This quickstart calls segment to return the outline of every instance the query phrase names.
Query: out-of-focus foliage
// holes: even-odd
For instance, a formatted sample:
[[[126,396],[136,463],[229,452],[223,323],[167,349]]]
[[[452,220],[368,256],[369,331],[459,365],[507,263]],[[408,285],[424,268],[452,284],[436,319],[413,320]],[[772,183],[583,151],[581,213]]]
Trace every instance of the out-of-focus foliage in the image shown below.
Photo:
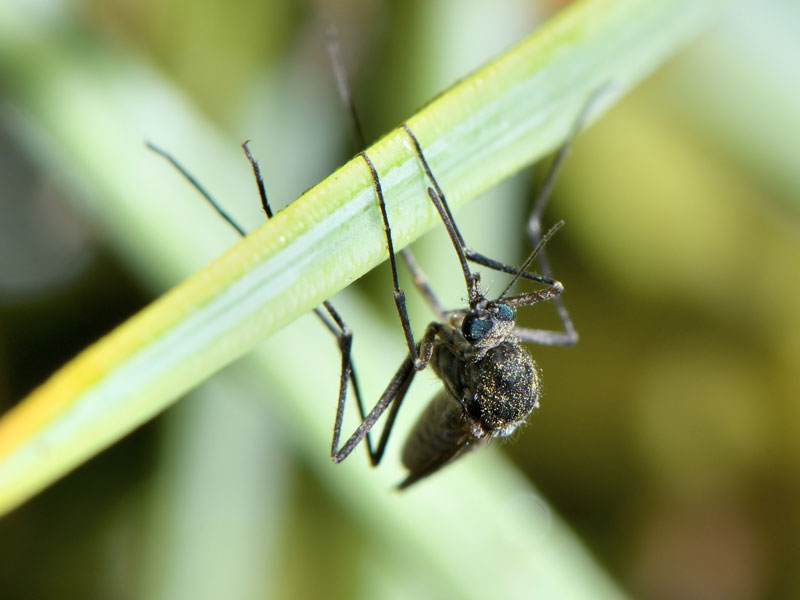
[[[574,349],[534,349],[545,376],[546,395],[533,422],[505,448],[613,573],[638,598],[747,598],[800,596],[800,479],[800,280],[797,276],[800,242],[798,154],[799,11],[790,0],[736,4],[718,26],[578,140],[548,212],[568,222],[549,251],[582,340]],[[280,423],[258,401],[227,411],[212,386],[190,404],[180,405],[0,523],[0,594],[3,598],[104,597],[251,597],[259,593],[284,598],[447,594],[424,572],[401,573],[405,558],[384,555],[366,541],[365,525],[341,506],[296,457]],[[367,132],[373,136],[396,124],[437,91],[524,35],[555,4],[455,2],[241,2],[235,3],[88,1],[59,9],[91,24],[99,36],[158,65],[223,131],[255,140],[272,196],[280,207],[351,154],[344,111],[339,107],[318,37],[320,13],[337,23]],[[50,172],[25,121],[24,107],[4,104],[0,122],[0,245],[0,400],[6,408],[72,355],[133,311],[166,282],[131,275],[85,215],[69,210],[63,199],[82,175]],[[502,188],[514,198],[499,204],[497,193],[457,215],[471,245],[513,259],[527,248],[518,231],[534,181],[523,175]],[[449,250],[443,235],[419,243],[421,259],[451,305],[463,295],[453,263],[437,259]],[[385,270],[360,281],[357,290],[395,325]],[[197,536],[195,514],[208,514],[221,504],[243,521],[202,524],[217,551],[180,542]],[[190,588],[186,566],[221,573],[224,590]],[[254,196],[224,198],[248,225],[261,222]],[[249,549],[227,541],[257,530],[265,542]],[[242,488],[240,476],[260,469],[270,476]],[[422,384],[411,403],[419,407],[434,384]],[[208,172],[201,177],[212,188],[226,176]],[[53,10],[57,3],[33,2],[30,10]],[[542,325],[555,319],[544,309],[534,315]],[[374,340],[359,339],[355,360]],[[430,317],[416,302],[416,324]],[[332,414],[331,397],[314,399]],[[166,547],[152,548],[155,530]],[[243,390],[253,399],[270,390]],[[387,358],[387,379],[397,362]]]

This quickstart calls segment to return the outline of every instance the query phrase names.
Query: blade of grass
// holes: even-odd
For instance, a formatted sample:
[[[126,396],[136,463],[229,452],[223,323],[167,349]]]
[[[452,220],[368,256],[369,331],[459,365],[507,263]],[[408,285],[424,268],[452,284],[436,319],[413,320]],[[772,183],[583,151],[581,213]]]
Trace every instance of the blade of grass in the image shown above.
[[[164,408],[177,397],[385,259],[385,243],[370,180],[361,159],[351,161],[214,262],[80,355],[34,392],[0,421],[0,511],[7,511]],[[615,87],[603,98],[606,107],[694,35],[716,1],[662,0],[595,0],[576,3],[532,36],[436,99],[408,121],[454,207],[549,151],[564,135],[579,107],[594,90],[611,80]],[[25,20],[25,11],[0,10],[0,70],[17,87],[11,90],[17,101],[50,131],[91,174],[106,180],[115,155],[98,151],[109,146],[107,132],[122,115],[107,111],[122,87],[135,98],[157,102],[148,108],[158,113],[164,93],[156,81],[129,60],[105,55],[102,60],[63,37]],[[381,175],[397,247],[403,247],[437,222],[425,195],[425,181],[405,136],[396,129],[367,150]],[[54,110],[53,102],[70,105],[77,111],[70,120]],[[86,122],[94,122],[103,135],[87,140]]]

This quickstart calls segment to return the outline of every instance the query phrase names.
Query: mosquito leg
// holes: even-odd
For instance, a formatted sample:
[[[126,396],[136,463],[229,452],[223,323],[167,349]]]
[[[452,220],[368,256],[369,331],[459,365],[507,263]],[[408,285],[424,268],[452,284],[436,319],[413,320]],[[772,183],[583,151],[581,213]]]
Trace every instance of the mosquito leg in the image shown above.
[[[322,305],[333,320],[329,319],[320,307],[315,308],[314,312],[326,327],[336,338],[342,357],[337,414],[337,421],[341,420],[339,413],[343,411],[347,390],[348,382],[353,386],[361,419],[364,420],[366,415],[355,372],[351,362],[352,333],[336,310],[329,301],[325,301]],[[148,142],[147,146],[152,150],[165,158],[175,167],[226,221],[242,236],[246,235],[245,231],[229,216],[197,180],[171,155],[152,144]],[[249,149],[247,141],[241,145],[251,165],[258,186],[262,207],[268,220],[273,214],[269,204],[263,180],[258,164]],[[362,437],[367,437],[367,450],[371,460],[375,461],[369,433]]]
[[[355,143],[358,149],[362,150],[366,147],[366,143],[362,125],[357,112],[351,90],[346,70],[341,55],[339,44],[338,36],[334,27],[330,25],[326,28],[325,35],[326,46],[337,86],[337,90],[344,105],[347,109],[353,135]]]
[[[396,417],[415,374],[416,370],[412,369],[407,377],[400,384],[395,395],[395,399],[388,414],[386,423],[383,428],[376,450],[370,456],[372,465],[377,466],[381,461],[391,433],[394,427]]]
[[[518,267],[506,264],[486,256],[467,247],[466,252],[468,261],[475,263],[493,270],[513,275],[519,274],[521,278],[527,279],[541,283],[551,285],[553,281],[552,279],[539,274],[526,271],[520,271]]]
[[[352,385],[355,393],[356,402],[362,422],[366,415],[362,398],[351,356],[353,335],[351,331],[334,307],[331,302],[326,300],[322,305],[332,320],[330,320],[321,307],[316,307],[313,312],[336,338],[341,354],[341,365],[338,398],[337,406],[342,406],[342,412],[347,393],[348,383]],[[251,166],[258,186],[262,207],[268,220],[273,214],[267,196],[262,176],[258,164],[249,149],[248,142],[243,142],[242,147]],[[368,454],[373,461],[373,452],[371,438],[367,432],[366,438]],[[337,419],[339,419],[339,411],[337,407]]]
[[[398,389],[396,396],[396,400],[393,404],[384,427],[376,450],[372,457],[373,461],[373,465],[377,465],[380,461],[382,457],[394,425],[397,414],[410,384],[417,369],[415,369],[404,383]],[[441,322],[431,322],[427,327],[419,346],[418,353],[426,367],[432,356],[436,336],[441,334],[444,326]]]
[[[542,217],[553,188],[554,183],[578,133],[584,128],[592,109],[600,98],[609,90],[612,84],[606,83],[592,93],[581,109],[564,141],[556,153],[546,173],[541,187],[538,192],[527,226],[527,232],[532,245],[536,246],[542,238]],[[560,297],[555,297],[554,302],[564,330],[560,332],[541,330],[519,330],[521,340],[544,345],[571,345],[577,343],[578,335],[565,304]],[[543,249],[536,258],[543,276],[553,279],[553,277],[547,254]]]
[[[396,398],[388,416],[377,449],[373,451],[369,435],[372,425],[364,425],[367,420],[363,410],[360,397],[358,399],[365,434],[372,464],[376,465],[380,462],[395,420],[397,412],[416,371],[422,369],[427,363],[420,360],[408,317],[404,292],[399,287],[397,267],[390,227],[380,182],[377,172],[365,151],[361,153],[370,171],[383,220],[393,280],[393,294],[409,352],[409,363],[415,367],[398,380],[399,372],[384,395],[389,394],[387,402]],[[366,143],[363,128],[357,112],[339,47],[338,37],[334,28],[330,25],[326,31],[326,45],[340,97],[348,112],[352,131],[357,148],[364,150]],[[427,279],[417,265],[410,250],[404,249],[401,254],[413,276],[415,284],[438,315],[443,314],[441,305],[428,284]],[[340,432],[343,407],[343,396],[340,388],[340,401],[337,413],[331,457],[338,462],[348,455],[352,448],[349,440],[340,451],[336,449]],[[375,419],[385,410],[385,406],[378,413]],[[359,443],[356,438],[352,445]],[[401,371],[407,367],[405,362]]]
[[[367,435],[390,404],[404,394],[416,372],[413,362],[409,356],[404,361],[377,403],[343,445],[339,447],[344,410],[344,398],[340,397],[335,418],[331,451],[331,458],[335,463],[339,463],[347,457],[353,450]],[[376,455],[370,454],[373,464],[377,464],[380,457],[372,458]],[[388,437],[388,433],[384,432],[381,437]]]
[[[408,314],[404,291],[399,287],[398,272],[391,232],[381,184],[376,170],[371,160],[363,150],[360,154],[365,161],[370,171],[373,182],[373,186],[377,197],[384,225],[393,283],[393,295],[408,348],[410,357],[415,369],[420,370],[424,368],[425,364],[419,357]]]
[[[359,442],[366,435],[372,464],[377,465],[381,460],[401,404],[415,373],[426,366],[432,351],[432,334],[426,334],[418,349],[415,342],[408,315],[404,292],[399,287],[398,274],[391,231],[381,185],[377,172],[366,152],[362,151],[362,155],[370,171],[384,224],[393,282],[393,294],[410,355],[393,379],[380,401],[369,415],[365,416],[358,399],[363,423],[345,444],[341,450],[337,450],[341,428],[344,403],[341,390],[334,431],[331,456],[335,463],[343,460]],[[355,105],[339,48],[338,38],[332,26],[326,30],[326,44],[341,100],[348,110],[352,130],[357,147],[363,150],[366,145],[364,133]],[[406,248],[400,254],[412,275],[415,285],[441,321],[445,319],[445,311],[429,284],[426,276],[415,260],[412,252]],[[389,404],[393,403],[377,447],[373,452],[368,432]]]
[[[246,235],[244,229],[240,227],[216,201],[205,188],[201,185],[197,179],[193,176],[170,154],[148,141],[145,145],[152,151],[164,158],[174,166],[181,174],[204,198],[226,222],[230,225],[242,236]]]
[[[257,185],[262,205],[262,208],[266,215],[267,219],[271,219],[273,215],[268,199],[262,175],[258,163],[252,154],[249,148],[249,140],[243,143],[242,147],[249,162],[250,162]]]
[[[420,159],[422,166],[436,193],[442,201],[449,220],[454,225],[457,244],[466,250],[466,245],[463,238],[455,225],[455,221],[447,203],[443,192],[432,172],[419,143],[416,137],[407,124],[403,123],[402,126],[410,138],[417,154]]]
[[[471,302],[479,296],[478,284],[480,278],[478,273],[474,274],[470,271],[466,252],[467,248],[463,238],[456,224],[443,192],[433,174],[416,137],[405,122],[402,126],[411,140],[425,172],[433,187],[428,187],[428,195],[439,213],[458,256],[465,279],[469,297]]]
[[[591,95],[581,110],[574,123],[567,137],[557,151],[545,175],[542,185],[537,194],[527,225],[527,232],[532,245],[536,246],[542,240],[542,217],[548,201],[551,195],[554,183],[578,133],[583,127],[588,117],[590,110],[601,93],[605,91],[604,87]],[[563,327],[563,332],[550,332],[542,330],[529,330],[526,338],[521,336],[520,339],[546,345],[569,345],[577,343],[578,335],[565,304],[560,297],[555,297],[553,301]],[[543,247],[537,258],[537,262],[544,277],[554,279],[546,251]]]
[[[579,337],[566,307],[560,295],[553,297],[553,302],[563,327],[563,332],[545,331],[541,331],[533,338],[527,338],[522,329],[515,330],[515,334],[523,341],[545,345],[557,345],[561,346],[570,345],[575,345],[578,341]],[[536,259],[545,278],[553,280],[552,274],[546,252],[542,251]],[[540,228],[535,235],[530,235],[532,243],[536,243],[541,237]],[[549,342],[539,341],[540,338],[550,340],[557,340],[557,342]],[[542,337],[538,334],[549,334],[551,335]],[[539,222],[536,227],[540,227]]]
[[[569,331],[556,331],[515,327],[513,333],[516,338],[522,342],[548,346],[565,346],[574,345],[577,340],[577,334]],[[551,287],[529,293],[504,298],[503,302],[513,306],[526,306],[549,300],[558,301],[564,288],[560,282],[556,281]]]
[[[419,370],[410,354],[403,362],[377,403],[363,419],[358,427],[339,448],[344,410],[344,398],[340,396],[336,414],[331,451],[331,457],[334,462],[338,463],[345,459],[352,451],[367,435],[389,406],[394,403],[384,426],[377,449],[370,455],[373,465],[377,465],[383,454],[395,422],[396,415],[415,374]],[[421,341],[417,352],[418,358],[423,363],[422,368],[426,367],[431,358],[433,350],[435,337],[442,329],[443,325],[437,322],[433,322],[428,325]]]
[[[362,151],[361,153],[371,173],[384,224],[392,273],[394,297],[409,352],[416,368],[420,368],[416,347],[407,311],[405,296],[399,286],[396,261],[390,227],[380,182],[376,169],[366,153]],[[326,45],[341,101],[347,109],[354,139],[358,148],[363,150],[366,145],[362,124],[359,118],[340,51],[338,37],[334,28],[330,25],[325,32]],[[433,292],[424,274],[417,264],[410,250],[404,249],[399,252],[411,272],[416,286],[438,317],[444,317],[444,309]]]
[[[348,384],[352,385],[355,395],[356,402],[361,420],[365,419],[366,413],[351,356],[353,335],[337,311],[329,301],[325,301],[322,306],[334,321],[332,323],[320,306],[313,309],[315,314],[336,338],[341,354],[341,364],[337,405],[337,421],[339,417],[339,405],[343,408],[346,400]],[[366,440],[367,452],[370,459],[374,464],[374,453],[370,434],[366,433]]]

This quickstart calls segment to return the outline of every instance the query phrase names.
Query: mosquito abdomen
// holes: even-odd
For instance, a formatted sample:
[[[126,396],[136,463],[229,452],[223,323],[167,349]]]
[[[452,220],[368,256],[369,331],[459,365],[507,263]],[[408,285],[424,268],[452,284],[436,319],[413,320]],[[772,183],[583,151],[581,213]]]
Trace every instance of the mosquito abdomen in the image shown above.
[[[459,402],[452,397],[446,390],[442,390],[429,403],[416,422],[405,443],[402,453],[402,462],[409,471],[407,479],[402,482],[399,487],[403,488],[432,473],[444,466],[465,452],[481,445],[484,438],[475,437],[472,433],[473,426]]]

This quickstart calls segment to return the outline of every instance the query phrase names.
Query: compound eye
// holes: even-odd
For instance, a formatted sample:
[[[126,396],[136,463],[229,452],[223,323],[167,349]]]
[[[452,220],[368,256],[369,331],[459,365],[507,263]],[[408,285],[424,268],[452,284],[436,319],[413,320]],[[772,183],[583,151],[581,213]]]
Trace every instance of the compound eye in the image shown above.
[[[512,308],[507,305],[503,304],[497,304],[497,319],[504,321],[512,321],[514,318],[514,312]]]
[[[492,323],[488,320],[481,319],[474,315],[468,315],[463,319],[462,332],[465,338],[470,342],[474,342],[486,337],[492,328]]]

